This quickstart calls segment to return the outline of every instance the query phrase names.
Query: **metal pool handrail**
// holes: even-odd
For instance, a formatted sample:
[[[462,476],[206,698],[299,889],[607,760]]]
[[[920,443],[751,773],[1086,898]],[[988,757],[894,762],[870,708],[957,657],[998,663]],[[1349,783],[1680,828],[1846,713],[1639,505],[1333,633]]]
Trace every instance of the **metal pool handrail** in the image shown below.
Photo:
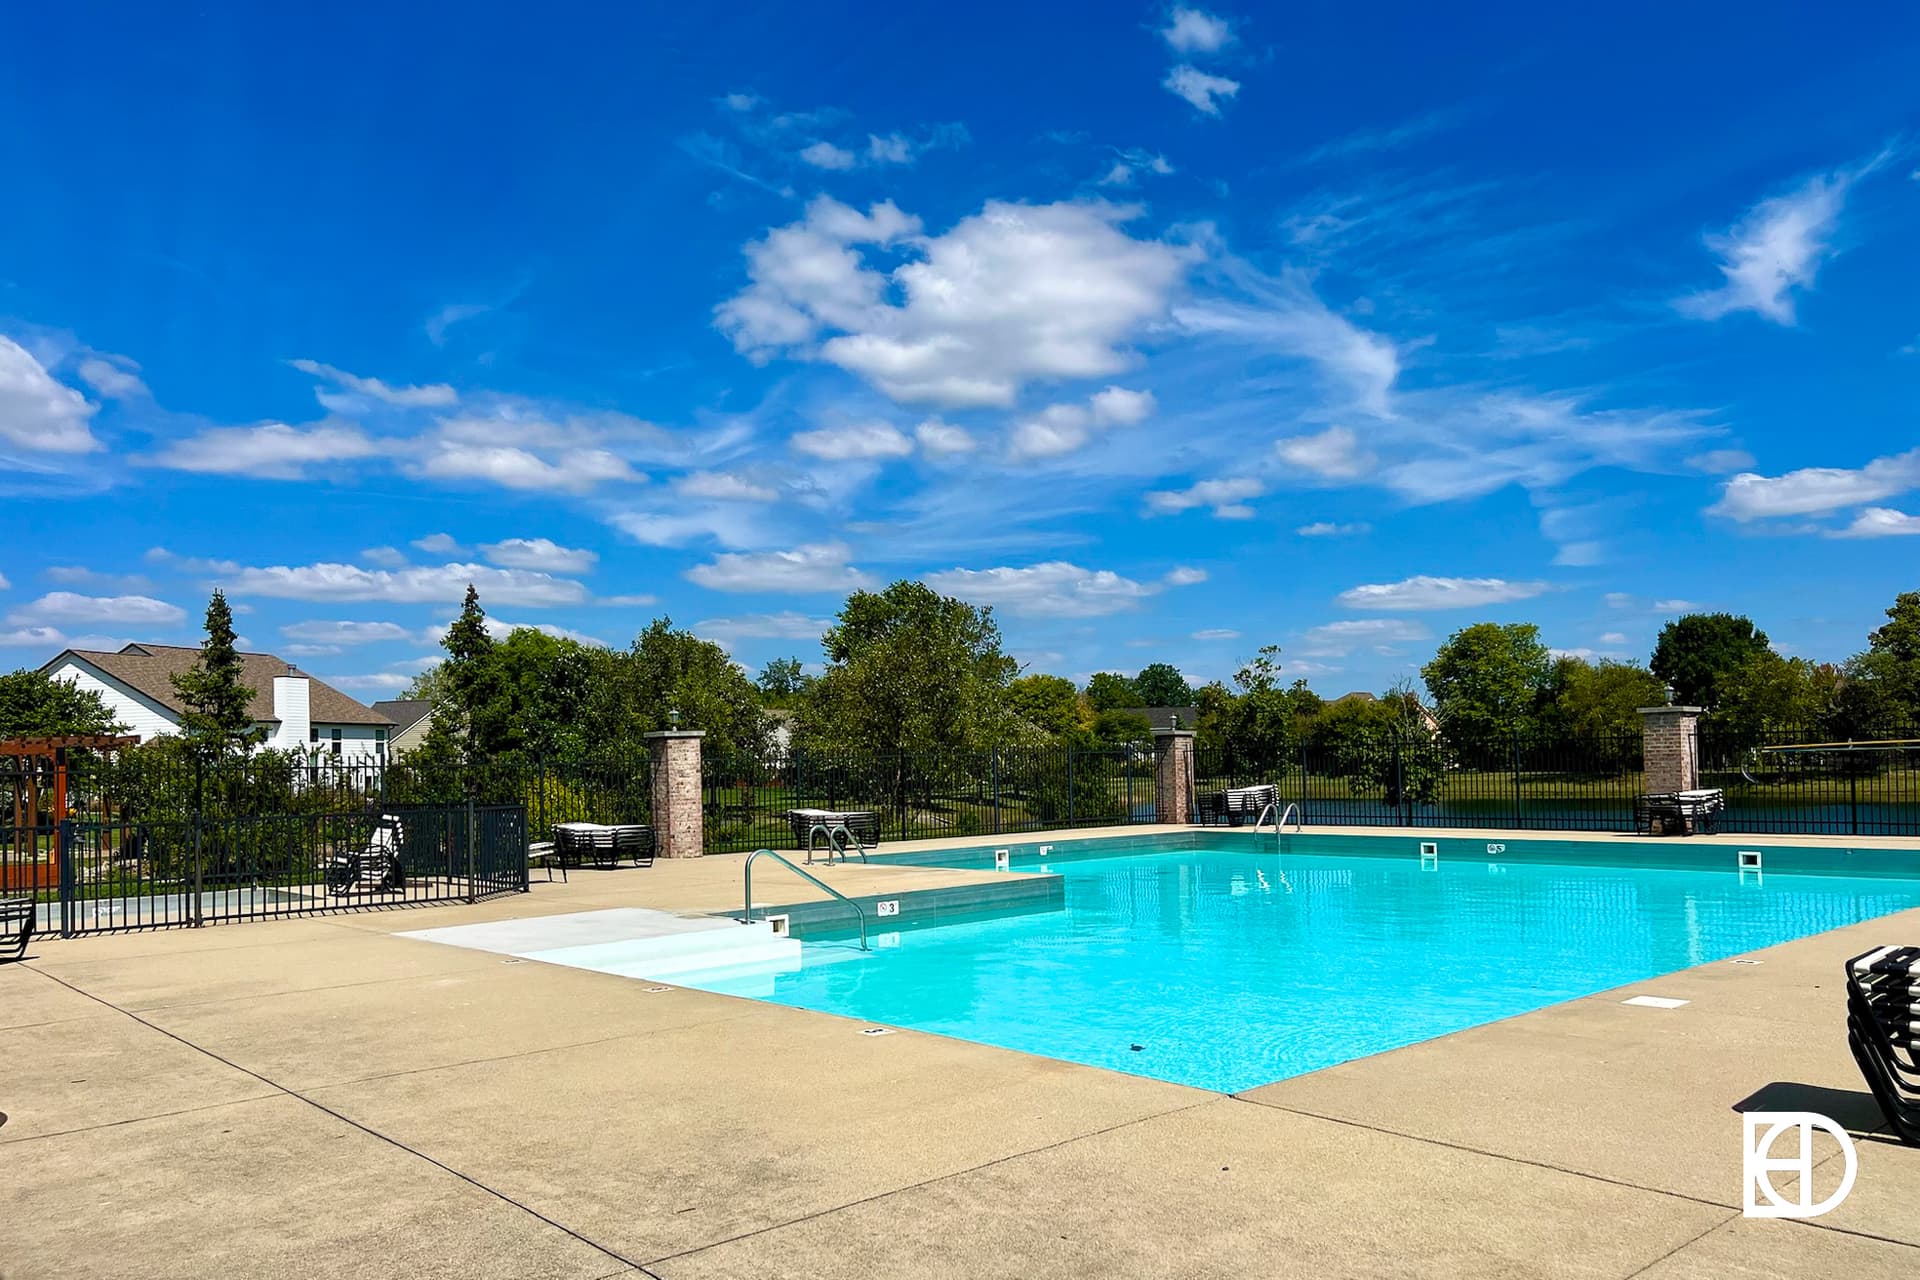
[[[1297,803],[1289,803],[1274,824],[1277,835],[1285,824],[1289,816],[1293,819],[1296,831],[1303,831],[1303,820]],[[1275,810],[1275,802],[1270,801],[1262,809],[1254,825],[1256,832]]]
[[[768,848],[761,848],[748,856],[743,869],[744,891],[745,897],[743,919],[746,923],[752,923],[751,867],[754,861],[760,856],[770,856],[806,880],[852,908],[858,918],[860,937],[860,950],[868,950],[865,913],[858,903],[811,874],[782,855]]]

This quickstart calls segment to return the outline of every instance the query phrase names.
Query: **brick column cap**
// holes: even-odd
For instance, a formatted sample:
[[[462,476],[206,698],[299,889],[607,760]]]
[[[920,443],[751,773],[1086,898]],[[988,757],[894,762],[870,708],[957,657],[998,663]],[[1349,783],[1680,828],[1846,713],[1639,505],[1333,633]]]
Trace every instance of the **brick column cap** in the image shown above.
[[[1193,738],[1197,731],[1186,729],[1154,729],[1154,735],[1155,739],[1168,738]]]
[[[1685,706],[1668,705],[1664,706],[1644,707],[1635,709],[1640,715],[1670,714],[1691,714],[1698,715],[1704,713],[1705,708],[1698,706]]]
[[[664,730],[648,732],[642,735],[644,739],[679,739],[702,738],[707,735],[705,730]]]

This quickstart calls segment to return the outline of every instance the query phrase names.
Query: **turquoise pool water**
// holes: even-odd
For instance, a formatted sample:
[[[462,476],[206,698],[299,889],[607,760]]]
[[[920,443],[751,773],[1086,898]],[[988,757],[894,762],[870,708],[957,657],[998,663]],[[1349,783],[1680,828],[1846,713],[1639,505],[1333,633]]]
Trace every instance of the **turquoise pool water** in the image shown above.
[[[1920,904],[1920,877],[1765,873],[1528,861],[1541,850],[1513,849],[1521,860],[1445,856],[1425,870],[1418,858],[1222,848],[1068,857],[1043,864],[1064,877],[1064,909],[879,932],[870,953],[837,936],[807,940],[800,969],[785,973],[712,971],[672,977],[677,983],[926,1031],[1215,1090],[1237,1091],[1577,997]],[[1040,859],[1016,856],[1015,869],[1038,870]]]

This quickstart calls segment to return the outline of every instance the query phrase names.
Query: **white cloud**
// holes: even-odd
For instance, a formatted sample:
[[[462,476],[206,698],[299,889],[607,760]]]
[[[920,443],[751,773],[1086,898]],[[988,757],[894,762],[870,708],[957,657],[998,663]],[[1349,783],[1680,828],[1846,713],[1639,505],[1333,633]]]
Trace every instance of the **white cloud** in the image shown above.
[[[1233,40],[1233,36],[1230,25],[1221,18],[1196,8],[1177,6],[1171,12],[1167,26],[1160,30],[1161,37],[1174,52],[1182,54],[1206,54],[1218,52]]]
[[[363,549],[360,554],[360,558],[367,563],[390,568],[404,567],[411,562],[406,554],[394,547],[382,545]]]
[[[1164,575],[1163,581],[1167,586],[1180,587],[1199,584],[1207,580],[1209,576],[1208,572],[1201,568],[1186,566],[1177,566]]]
[[[105,573],[80,566],[49,566],[42,575],[50,581],[66,586],[83,587],[119,594],[148,594],[154,586],[145,575]],[[8,584],[0,577],[0,589]]]
[[[1780,516],[1823,513],[1874,502],[1920,486],[1920,447],[1904,453],[1877,458],[1858,469],[1819,467],[1803,468],[1774,478],[1746,472],[1734,476],[1725,483],[1721,499],[1707,511],[1742,522]]]
[[[1895,509],[1883,507],[1869,507],[1858,513],[1853,522],[1843,529],[1833,531],[1831,536],[1849,538],[1869,538],[1920,535],[1920,515],[1907,514]]]
[[[920,223],[889,202],[872,206],[866,215],[823,196],[810,204],[804,220],[778,228],[746,247],[750,286],[715,310],[717,324],[742,352],[762,361],[778,354],[821,359],[857,374],[897,401],[973,407],[1008,407],[1029,380],[1110,377],[1130,363],[1122,344],[1142,326],[1162,316],[1193,254],[1162,242],[1134,239],[1119,228],[1135,212],[1098,202],[1031,206],[994,201],[938,237],[921,237]],[[868,267],[856,246],[897,244],[915,255],[889,274]]]
[[[11,629],[0,629],[0,648],[28,648],[54,651],[72,648],[112,651],[124,646],[125,641],[117,638],[71,636],[52,626],[31,626]]]
[[[1635,599],[1631,594],[1623,592],[1609,592],[1603,597],[1604,601],[1609,608],[1620,609],[1630,608],[1634,605]]]
[[[457,556],[466,554],[466,549],[449,534],[442,532],[427,535],[413,541],[411,545],[425,553]]]
[[[559,574],[577,574],[589,572],[598,560],[598,554],[592,550],[562,546],[545,537],[532,539],[512,538],[480,546],[479,550],[492,563],[508,568],[536,570]]]
[[[850,591],[875,585],[872,576],[848,564],[849,548],[840,543],[798,545],[790,550],[719,554],[711,562],[691,567],[684,576],[698,585],[717,591],[810,593]]]
[[[131,360],[123,357],[94,354],[81,359],[76,368],[77,375],[98,394],[106,398],[123,400],[147,398],[149,390],[138,375],[139,365]]]
[[[512,490],[583,493],[610,482],[639,483],[645,480],[624,458],[606,449],[559,450],[552,462],[525,448],[509,445],[483,443],[470,439],[471,430],[463,427],[458,433],[443,434],[431,444],[428,453],[407,467],[414,475],[443,480],[483,480]]]
[[[1116,150],[1117,157],[1108,170],[1098,181],[1098,185],[1120,187],[1131,186],[1137,175],[1144,172],[1159,176],[1168,176],[1175,172],[1174,166],[1163,155],[1141,149]]]
[[[10,339],[0,335],[0,444],[35,452],[71,454],[94,452],[103,446],[92,434],[89,423],[96,410],[80,393],[54,379],[31,353]]]
[[[151,458],[153,464],[170,469],[206,474],[246,475],[264,479],[299,480],[307,478],[308,467],[376,457],[383,448],[356,426],[329,422],[303,428],[272,422],[249,427],[214,427],[170,443]]]
[[[93,596],[57,590],[11,610],[7,616],[10,623],[26,626],[72,624],[89,626],[168,627],[182,622],[186,616],[183,610],[172,604],[144,595]]]
[[[736,474],[724,472],[696,472],[679,477],[673,485],[678,492],[689,497],[725,501],[737,501],[771,503],[779,500],[779,492],[770,487],[750,481]]]
[[[1379,460],[1374,454],[1361,446],[1357,435],[1350,427],[1332,426],[1317,434],[1280,440],[1274,444],[1275,452],[1284,462],[1328,479],[1351,480],[1361,478],[1373,470]]]
[[[821,169],[841,171],[853,168],[857,159],[852,152],[823,140],[812,143],[799,153],[800,159],[808,164]]]
[[[1242,633],[1237,630],[1222,628],[1211,628],[1196,631],[1192,633],[1190,638],[1198,641],[1207,642],[1226,641],[1240,638]]]
[[[1106,388],[1090,397],[1086,405],[1058,404],[1049,406],[1016,422],[1009,438],[1009,450],[1016,459],[1034,459],[1061,456],[1083,447],[1097,430],[1113,426],[1136,425],[1150,415],[1156,405],[1151,393],[1117,387]]]
[[[485,303],[458,303],[441,306],[425,323],[424,330],[430,341],[436,347],[445,346],[448,330],[468,320],[488,314],[498,309],[496,305]]]
[[[581,583],[534,571],[502,568],[476,563],[456,563],[391,570],[328,562],[298,566],[225,566],[219,574],[230,593],[318,601],[385,601],[395,603],[459,603],[469,583],[477,589],[484,604],[542,606],[585,603],[589,593]]]
[[[1391,395],[1400,370],[1400,350],[1391,340],[1360,326],[1331,309],[1315,292],[1307,275],[1291,269],[1277,277],[1266,276],[1238,262],[1227,262],[1229,273],[1251,301],[1233,301],[1217,298],[1192,301],[1173,307],[1174,322],[1187,332],[1217,336],[1269,348],[1316,365],[1326,378],[1349,391],[1355,408],[1380,418],[1392,417]]]
[[[337,621],[313,620],[281,626],[280,631],[285,637],[312,646],[338,652],[340,647],[412,639],[414,633],[399,624],[381,621]]]
[[[938,418],[929,418],[917,425],[914,434],[921,448],[929,455],[955,455],[971,452],[977,448],[977,443],[972,435],[963,428],[949,424]]]
[[[326,364],[307,359],[296,359],[288,362],[295,369],[339,386],[355,396],[402,408],[445,407],[457,403],[458,395],[449,384],[394,386],[376,378],[361,377]],[[325,391],[317,391],[316,396],[323,405],[337,412],[350,412],[359,407],[360,401],[346,399]]]
[[[795,611],[783,611],[776,613],[710,619],[695,623],[692,629],[698,635],[729,647],[744,639],[773,639],[817,642],[834,621],[830,618],[814,617]]]
[[[1395,646],[1423,641],[1431,637],[1426,628],[1412,621],[1397,619],[1353,619],[1337,621],[1312,627],[1302,633],[1301,642],[1292,648],[1301,655],[1321,657],[1345,657],[1362,648],[1379,653],[1391,653]]]
[[[1163,87],[1185,100],[1201,113],[1212,116],[1219,116],[1222,101],[1233,98],[1241,87],[1238,81],[1202,71],[1189,64],[1182,64],[1171,69],[1163,83]]]
[[[1626,634],[1615,631],[1611,631],[1599,635],[1599,643],[1615,646],[1626,645],[1629,641]]]
[[[788,442],[797,451],[812,456],[835,461],[899,458],[911,455],[914,450],[913,441],[890,424],[882,422],[866,422],[796,433]]]
[[[1711,475],[1716,475],[1742,471],[1752,467],[1755,462],[1754,456],[1744,449],[1714,449],[1685,458],[1686,466]]]
[[[1717,289],[1698,292],[1679,299],[1674,305],[1685,314],[1712,321],[1735,312],[1751,311],[1781,326],[1795,323],[1795,294],[1811,288],[1820,264],[1832,254],[1834,231],[1851,183],[1879,162],[1875,161],[1860,169],[1815,176],[1793,192],[1761,201],[1725,233],[1706,236],[1706,244],[1720,259],[1719,268],[1725,283]]]
[[[1341,592],[1337,598],[1340,604],[1353,608],[1392,610],[1427,610],[1470,607],[1510,602],[1532,598],[1548,591],[1548,584],[1536,581],[1511,581],[1495,578],[1460,578],[1417,575],[1394,583],[1360,585]]]
[[[608,513],[604,518],[613,526],[643,545],[673,547],[709,538],[729,547],[764,545],[768,541],[750,507],[730,502],[716,502],[703,507],[679,508],[670,511],[626,510]]]
[[[1652,605],[1653,611],[1667,613],[1684,613],[1694,611],[1700,607],[1697,603],[1683,599],[1674,598],[1653,601]]]
[[[1363,535],[1371,531],[1372,526],[1365,522],[1340,523],[1325,521],[1319,521],[1300,526],[1295,530],[1298,535],[1304,537],[1342,537]]]
[[[1251,477],[1231,477],[1198,482],[1186,490],[1148,492],[1145,501],[1150,511],[1166,514],[1174,514],[1201,507],[1211,507],[1214,517],[1225,519],[1243,519],[1252,517],[1255,511],[1244,502],[1265,493],[1265,483]]]
[[[1109,570],[1091,570],[1057,560],[1023,568],[999,567],[981,570],[955,569],[923,575],[924,584],[939,592],[976,603],[994,606],[1013,614],[1064,617],[1093,617],[1127,611],[1158,592],[1159,586],[1130,579]]]
[[[413,683],[415,676],[401,673],[385,672],[360,674],[332,675],[326,677],[327,683],[343,690],[371,694],[396,694],[404,691]]]

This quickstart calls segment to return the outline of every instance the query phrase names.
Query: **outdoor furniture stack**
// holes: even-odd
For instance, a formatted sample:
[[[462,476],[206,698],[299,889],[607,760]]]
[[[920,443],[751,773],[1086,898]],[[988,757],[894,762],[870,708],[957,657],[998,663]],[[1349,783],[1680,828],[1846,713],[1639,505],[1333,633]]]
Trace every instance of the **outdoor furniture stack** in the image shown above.
[[[1654,836],[1671,834],[1688,835],[1717,829],[1719,815],[1725,810],[1724,791],[1717,788],[1644,795],[1635,801],[1635,830]]]
[[[1268,805],[1277,805],[1277,787],[1271,784],[1262,784],[1207,793],[1196,797],[1195,821],[1202,825],[1229,825],[1237,827],[1248,821],[1258,821],[1261,814]]]
[[[830,835],[837,828],[843,828],[858,841],[863,850],[876,847],[879,842],[879,824],[877,814],[872,811],[834,811],[804,808],[791,810],[787,812],[796,847],[812,852],[815,847],[814,832],[817,827],[826,827]]]
[[[553,826],[555,856],[564,871],[569,865],[577,867],[589,859],[596,865],[609,868],[617,866],[621,858],[631,858],[635,866],[653,866],[656,846],[655,834],[650,826],[643,824],[603,824],[584,822],[563,822]]]
[[[0,897],[0,961],[21,959],[35,928],[37,907],[33,897]]]
[[[1849,1047],[1866,1081],[1895,1133],[1908,1145],[1920,1145],[1920,1059],[1915,1056],[1920,1037],[1920,947],[1885,946],[1853,958],[1846,963]]]

